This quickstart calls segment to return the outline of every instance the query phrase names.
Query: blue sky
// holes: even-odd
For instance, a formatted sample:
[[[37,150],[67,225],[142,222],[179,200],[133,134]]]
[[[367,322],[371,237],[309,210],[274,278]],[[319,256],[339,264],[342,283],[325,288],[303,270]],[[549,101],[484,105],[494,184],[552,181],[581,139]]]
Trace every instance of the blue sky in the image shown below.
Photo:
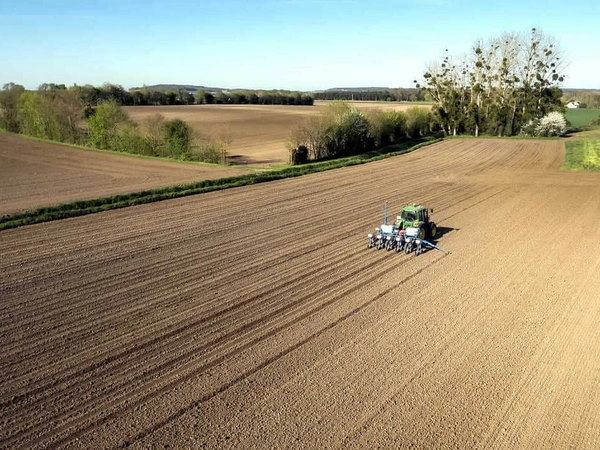
[[[310,90],[354,86],[414,87],[413,80],[421,77],[427,63],[439,60],[445,49],[458,56],[466,52],[476,39],[487,39],[505,32],[527,32],[534,26],[557,39],[568,63],[564,87],[600,88],[600,2],[596,0],[505,0],[484,2],[469,0],[356,1],[352,0],[248,0],[152,1],[100,0],[96,2],[81,1],[0,0],[0,84],[12,81],[32,89],[44,82],[99,85],[106,81],[129,87],[162,83],[190,84],[234,88]]]

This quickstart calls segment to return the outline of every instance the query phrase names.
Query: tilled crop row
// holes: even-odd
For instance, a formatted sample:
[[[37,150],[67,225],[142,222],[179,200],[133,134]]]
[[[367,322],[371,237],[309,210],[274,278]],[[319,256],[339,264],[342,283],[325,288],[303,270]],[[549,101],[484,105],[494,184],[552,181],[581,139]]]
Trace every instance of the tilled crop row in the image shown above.
[[[179,184],[191,183],[200,180],[221,178],[249,173],[245,170],[237,168],[221,168],[134,157],[106,152],[88,151],[63,145],[39,141],[9,134],[0,133],[0,215],[20,213],[29,210],[82,200],[87,200]]]

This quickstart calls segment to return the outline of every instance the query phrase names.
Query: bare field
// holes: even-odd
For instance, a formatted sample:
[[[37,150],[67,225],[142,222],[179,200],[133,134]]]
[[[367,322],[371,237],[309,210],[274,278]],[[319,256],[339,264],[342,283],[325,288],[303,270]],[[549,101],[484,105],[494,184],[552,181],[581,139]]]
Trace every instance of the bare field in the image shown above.
[[[159,113],[168,119],[178,118],[185,121],[197,130],[216,136],[231,136],[233,140],[229,148],[230,159],[234,162],[257,165],[274,165],[289,163],[289,153],[285,144],[293,129],[303,121],[306,116],[319,113],[326,107],[328,102],[315,102],[314,106],[249,105],[133,106],[123,108],[134,121],[140,122],[145,118]],[[365,110],[375,108],[387,110],[404,110],[414,105],[407,103],[362,102],[348,102],[352,105]],[[430,108],[429,104],[418,106]]]
[[[187,164],[94,151],[88,151],[63,145],[37,141],[7,134],[0,133],[0,215],[17,213],[26,210],[80,200],[85,200],[154,188],[237,175],[247,173],[246,170],[194,164]]]
[[[449,140],[399,157],[298,178],[206,194],[0,232],[0,332],[1,404],[0,447],[5,448],[316,448],[564,448],[595,449],[600,447],[600,276],[600,174],[559,172],[565,146],[559,141],[485,140]],[[394,212],[405,202],[419,201],[431,207],[442,234],[437,243],[451,254],[429,251],[418,257],[367,249],[367,233],[380,223],[385,199]]]

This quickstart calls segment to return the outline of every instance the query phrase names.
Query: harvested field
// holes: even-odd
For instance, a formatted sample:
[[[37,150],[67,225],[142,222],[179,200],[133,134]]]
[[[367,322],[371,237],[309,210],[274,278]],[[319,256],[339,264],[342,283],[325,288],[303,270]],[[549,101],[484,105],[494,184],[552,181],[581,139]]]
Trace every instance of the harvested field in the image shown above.
[[[163,106],[137,106],[123,107],[134,121],[140,122],[151,115],[160,114],[167,119],[178,118],[185,121],[197,130],[215,136],[228,136],[233,139],[229,149],[229,161],[234,163],[270,166],[289,163],[289,153],[285,144],[293,129],[303,121],[306,116],[318,113],[327,107],[327,102],[315,102],[315,106],[246,105],[221,105]],[[374,108],[404,110],[414,105],[402,103],[362,102],[348,102],[352,105],[365,110]],[[423,107],[430,108],[430,105],[417,105]]]
[[[561,141],[449,140],[399,157],[298,178],[233,189],[0,232],[0,330],[1,406],[0,447],[5,448],[261,448],[564,448],[595,449],[600,447],[600,251],[600,174],[559,172],[565,149]],[[451,254],[429,251],[418,257],[367,249],[367,233],[380,223],[385,199],[396,212],[403,202],[419,201],[431,207],[442,235],[437,242]]]
[[[213,179],[247,173],[247,170],[195,164],[187,164],[94,151],[88,151],[72,147],[33,140],[7,134],[0,133],[0,215],[17,213],[26,210],[80,200],[85,200],[177,184],[189,183],[206,179]]]

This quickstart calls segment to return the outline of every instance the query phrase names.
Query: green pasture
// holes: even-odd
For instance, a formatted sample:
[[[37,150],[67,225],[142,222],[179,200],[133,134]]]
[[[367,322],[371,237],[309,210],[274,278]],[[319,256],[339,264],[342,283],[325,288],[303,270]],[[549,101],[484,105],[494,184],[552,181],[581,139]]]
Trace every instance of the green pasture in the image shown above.
[[[594,108],[578,108],[576,109],[567,109],[565,113],[565,117],[570,123],[572,127],[577,128],[588,126],[592,121],[594,119],[600,115],[600,109]]]

